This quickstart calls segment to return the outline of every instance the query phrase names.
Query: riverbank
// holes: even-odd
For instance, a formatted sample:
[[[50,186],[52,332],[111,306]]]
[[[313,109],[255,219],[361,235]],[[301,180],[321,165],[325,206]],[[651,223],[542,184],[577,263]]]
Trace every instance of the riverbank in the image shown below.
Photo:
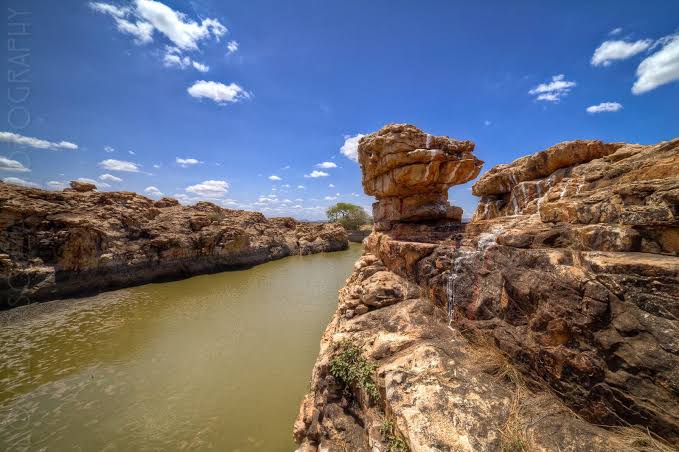
[[[0,183],[0,309],[58,298],[88,295],[95,292],[159,281],[175,280],[190,276],[252,266],[291,255],[302,255],[348,249],[347,235],[343,228],[335,224],[299,222],[291,218],[266,218],[261,213],[221,208],[213,203],[201,202],[191,206],[182,206],[175,199],[165,198],[155,201],[132,192],[97,192],[92,184],[73,183],[73,188],[57,192]]]

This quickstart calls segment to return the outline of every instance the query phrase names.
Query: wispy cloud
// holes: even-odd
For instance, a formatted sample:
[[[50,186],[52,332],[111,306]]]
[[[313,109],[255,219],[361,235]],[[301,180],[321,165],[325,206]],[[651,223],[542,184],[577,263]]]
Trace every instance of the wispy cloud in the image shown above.
[[[330,175],[326,172],[315,170],[310,173],[303,176],[306,178],[313,178],[326,177]]]
[[[233,40],[232,40],[227,43],[228,54],[234,54],[239,48],[239,44],[237,41]]]
[[[101,161],[98,165],[102,168],[108,170],[114,171],[129,172],[139,172],[139,165],[132,162],[113,159],[108,159]]]
[[[123,181],[123,179],[119,177],[109,174],[103,174],[99,176],[99,180],[102,181],[106,182],[119,183]]]
[[[4,171],[13,172],[30,172],[30,169],[24,166],[21,162],[4,157],[0,155],[0,170]]]
[[[591,59],[591,64],[594,66],[608,66],[614,61],[627,59],[646,50],[652,45],[652,41],[649,39],[645,39],[631,42],[620,40],[605,41],[596,49]]]
[[[536,96],[536,100],[541,101],[554,102],[558,102],[569,93],[572,88],[576,86],[576,82],[566,80],[563,74],[553,75],[550,82],[540,84],[529,91],[529,94]]]
[[[39,149],[62,150],[77,150],[79,145],[67,141],[53,142],[37,138],[25,136],[10,132],[0,132],[0,142],[6,142],[24,146],[27,146]]]
[[[597,105],[588,106],[586,110],[589,113],[614,112],[620,110],[624,107],[620,103],[614,102],[604,102]]]
[[[274,181],[281,181],[282,179],[282,178],[276,175],[270,175],[268,178],[269,180]]]
[[[175,163],[179,165],[179,166],[183,168],[187,168],[193,166],[203,163],[203,162],[198,160],[194,158],[182,158],[176,157],[175,159]]]
[[[334,162],[324,161],[326,162],[322,162],[315,165],[315,167],[325,169],[337,168],[337,166]]]
[[[3,182],[10,184],[17,185],[30,188],[39,188],[40,186],[39,184],[14,177],[8,177],[3,179]]]
[[[104,149],[104,151],[108,153],[112,153],[116,151],[115,150],[113,147],[109,146],[105,146]]]

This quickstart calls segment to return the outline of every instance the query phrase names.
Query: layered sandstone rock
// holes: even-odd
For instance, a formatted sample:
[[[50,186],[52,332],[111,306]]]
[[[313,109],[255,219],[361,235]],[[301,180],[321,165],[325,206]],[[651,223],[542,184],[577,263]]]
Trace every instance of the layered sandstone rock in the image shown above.
[[[140,284],[158,279],[178,278],[236,267],[252,265],[294,254],[306,254],[344,249],[349,245],[343,227],[332,224],[314,224],[299,222],[291,218],[266,218],[260,213],[226,209],[208,202],[200,202],[193,206],[184,207],[171,197],[155,201],[131,192],[97,192],[92,188],[77,183],[62,192],[52,192],[0,183],[0,306],[9,307],[36,301],[80,294],[89,291]]]
[[[357,450],[388,450],[375,426],[384,416],[394,421],[411,450],[499,450],[507,438],[508,424],[519,425],[528,450],[645,450],[667,441],[679,445],[679,156],[679,139],[650,146],[584,141],[569,142],[495,168],[479,179],[474,190],[483,197],[471,224],[400,224],[387,231],[375,231],[366,241],[366,254],[340,295],[340,306],[323,338],[321,353],[313,374],[312,389],[303,404],[295,430],[297,439],[310,451],[322,446],[339,451],[349,431]],[[377,367],[375,378],[384,396],[379,403],[368,403],[359,389],[341,393],[327,367],[340,344],[348,340],[358,343]],[[488,384],[475,338],[481,337],[482,350],[497,350],[505,361],[497,367],[515,369],[531,383],[504,385],[496,378]],[[373,292],[389,301],[381,307],[365,303]],[[632,428],[622,438],[616,429],[601,429],[602,425]],[[557,400],[583,417],[576,418],[559,409]],[[551,400],[541,407],[537,401]]]
[[[374,133],[361,138],[358,149],[358,157],[362,170],[364,191],[378,200],[373,206],[373,214],[376,230],[387,230],[395,223],[435,220],[461,221],[462,209],[449,205],[447,192],[449,187],[474,179],[478,174],[483,163],[473,155],[474,145],[471,141],[459,141],[443,136],[432,136],[411,125],[391,124]]]

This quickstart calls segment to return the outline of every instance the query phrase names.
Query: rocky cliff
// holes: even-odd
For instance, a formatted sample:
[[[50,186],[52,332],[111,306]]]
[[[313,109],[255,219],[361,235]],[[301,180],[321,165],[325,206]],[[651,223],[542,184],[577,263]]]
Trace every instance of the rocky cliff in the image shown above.
[[[7,307],[112,288],[139,284],[162,279],[172,279],[238,267],[249,266],[290,255],[340,250],[349,247],[344,228],[333,224],[314,224],[295,221],[291,218],[265,218],[261,213],[224,209],[206,201],[186,208],[170,197],[155,201],[131,192],[97,192],[94,185],[74,182],[69,189],[58,193],[0,183],[0,306]]]
[[[474,185],[473,192],[482,198],[470,224],[459,224],[457,215],[393,217],[367,237],[364,255],[340,293],[338,309],[322,337],[321,350],[293,432],[301,450],[488,450],[592,450],[670,450],[679,440],[679,139],[650,146],[584,141],[567,142],[487,171]],[[372,174],[386,171],[369,167],[366,162],[386,162],[392,147],[377,140],[386,135],[409,155],[417,155],[422,168],[398,195],[401,199],[419,198],[408,212],[442,205],[440,180],[457,183],[476,177],[473,171],[432,176],[426,167],[437,161],[439,142],[446,159],[476,160],[470,155],[473,145],[443,137],[421,138],[422,132],[410,126],[389,126],[360,140],[359,153],[367,193],[372,193]],[[466,152],[445,152],[453,144]],[[463,166],[448,163],[444,173]],[[375,218],[381,208],[378,195]]]

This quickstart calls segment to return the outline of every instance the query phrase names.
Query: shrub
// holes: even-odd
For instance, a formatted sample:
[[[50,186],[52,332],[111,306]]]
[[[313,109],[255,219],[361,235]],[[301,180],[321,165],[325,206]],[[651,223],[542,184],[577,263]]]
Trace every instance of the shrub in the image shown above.
[[[384,419],[380,428],[380,433],[387,448],[387,452],[408,452],[409,448],[407,444],[403,438],[396,433],[394,423],[388,419]]]
[[[362,225],[370,223],[371,220],[369,216],[362,207],[350,203],[340,202],[327,209],[326,214],[329,220],[329,221],[339,223],[347,230],[358,230]]]
[[[368,395],[372,401],[377,401],[380,397],[379,391],[372,377],[372,375],[377,366],[362,356],[362,351],[358,346],[346,343],[341,345],[341,351],[333,357],[330,367],[330,373],[334,378],[348,387],[358,387],[364,390]]]

